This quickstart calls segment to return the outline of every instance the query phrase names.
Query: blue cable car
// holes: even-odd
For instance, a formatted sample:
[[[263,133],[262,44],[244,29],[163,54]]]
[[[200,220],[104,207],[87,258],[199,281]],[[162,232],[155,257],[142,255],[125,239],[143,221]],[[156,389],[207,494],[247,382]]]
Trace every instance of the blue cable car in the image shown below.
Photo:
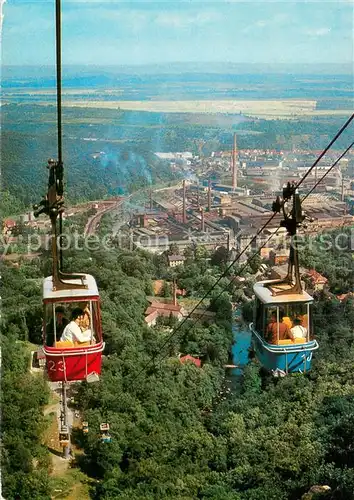
[[[312,307],[313,299],[307,292],[273,295],[277,285],[277,280],[259,282],[254,285],[254,292],[256,302],[254,320],[250,327],[252,334],[253,345],[256,355],[262,366],[275,375],[282,375],[295,372],[304,373],[311,369],[312,353],[320,347],[313,337],[312,316]],[[287,329],[291,332],[295,328],[299,334],[294,336],[294,340],[287,338],[282,338],[282,332]],[[285,327],[281,328],[282,322]]]
[[[109,434],[110,427],[109,423],[102,423],[100,424],[101,438],[101,442],[104,443],[110,443],[112,440],[110,433]]]
[[[285,227],[291,237],[288,271],[287,276],[281,280],[273,280],[257,282],[254,286],[255,303],[254,320],[250,325],[253,346],[256,356],[264,368],[271,372],[276,376],[283,376],[289,373],[305,373],[311,369],[312,353],[320,347],[314,337],[312,322],[312,307],[313,299],[302,287],[300,276],[298,251],[295,238],[297,231],[306,217],[302,211],[300,196],[295,185],[289,183],[283,190],[283,200],[278,197],[272,208],[275,213],[283,212],[284,218],[279,226]],[[292,208],[288,213],[286,209],[287,202],[293,200]]]

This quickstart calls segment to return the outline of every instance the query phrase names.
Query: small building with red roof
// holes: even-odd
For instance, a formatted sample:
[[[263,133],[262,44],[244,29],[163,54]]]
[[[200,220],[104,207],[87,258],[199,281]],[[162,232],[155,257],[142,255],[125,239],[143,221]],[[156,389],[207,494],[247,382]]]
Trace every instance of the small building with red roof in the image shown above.
[[[179,305],[177,301],[177,291],[175,283],[173,286],[173,299],[165,299],[154,297],[148,300],[150,304],[147,308],[145,312],[145,322],[150,326],[154,326],[158,317],[174,317],[180,320],[185,316],[186,312],[183,306]]]
[[[5,219],[3,222],[3,231],[2,229],[3,234],[9,234],[15,228],[17,224],[15,220],[11,219]]]
[[[314,269],[312,269],[307,272],[305,276],[308,278],[314,289],[314,290],[318,291],[323,290],[325,286],[328,282],[327,278],[323,276]]]
[[[201,360],[192,356],[188,354],[189,355],[186,355],[178,358],[182,364],[188,363],[187,362],[195,364],[195,366],[199,367],[200,369],[201,365]]]

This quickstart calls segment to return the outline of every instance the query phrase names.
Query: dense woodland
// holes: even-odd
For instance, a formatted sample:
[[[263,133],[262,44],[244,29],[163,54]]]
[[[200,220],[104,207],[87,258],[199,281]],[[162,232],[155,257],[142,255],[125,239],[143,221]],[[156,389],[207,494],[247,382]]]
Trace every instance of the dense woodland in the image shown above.
[[[88,436],[77,432],[74,437],[86,452],[75,465],[93,479],[91,495],[95,499],[186,499],[209,498],[215,500],[299,500],[314,484],[327,485],[332,489],[324,498],[335,500],[349,500],[354,497],[354,402],[353,345],[354,311],[352,298],[341,302],[330,292],[316,294],[314,322],[320,349],[316,355],[313,369],[309,374],[288,376],[283,379],[272,379],[262,372],[256,360],[251,360],[244,372],[240,386],[223,399],[221,393],[225,385],[225,371],[223,366],[228,359],[232,342],[231,321],[231,301],[237,300],[243,307],[246,320],[252,306],[249,296],[259,262],[255,260],[243,273],[247,284],[237,285],[224,277],[206,304],[217,313],[212,325],[186,323],[162,350],[170,331],[165,324],[149,329],[143,321],[148,296],[152,294],[152,278],[176,278],[178,286],[187,290],[187,301],[198,298],[213,285],[226,266],[225,253],[219,250],[207,261],[201,249],[188,249],[185,267],[171,271],[166,265],[166,257],[115,248],[88,253],[66,251],[66,270],[83,270],[95,276],[101,292],[103,329],[107,346],[101,382],[94,384],[78,383],[75,399],[84,419],[90,423]],[[7,500],[24,498],[50,499],[53,486],[47,449],[40,442],[47,423],[42,411],[50,396],[43,379],[29,374],[29,342],[39,344],[41,335],[41,279],[50,273],[48,255],[14,269],[1,263],[3,308],[2,323],[2,454],[3,494]],[[326,250],[325,259],[315,243],[310,254],[303,251],[303,264],[317,264],[322,259],[333,291],[343,293],[352,287],[352,274],[342,275],[341,269],[352,262],[351,250]],[[177,353],[199,355],[203,360],[202,368],[178,362]],[[100,440],[98,430],[101,421],[110,421],[112,442],[103,444]],[[168,297],[170,290],[167,286],[164,292]],[[344,281],[339,291],[339,278]]]
[[[176,179],[167,163],[160,160],[146,149],[125,145],[112,145],[107,149],[107,144],[99,141],[88,147],[86,142],[67,139],[64,157],[66,176],[67,202],[75,204],[89,200],[100,199],[130,193],[144,187],[148,187],[153,183],[167,182]],[[1,140],[2,174],[3,190],[0,203],[0,214],[4,216],[14,214],[18,211],[28,209],[32,203],[40,202],[45,187],[47,176],[46,164],[48,157],[56,158],[56,135],[44,135],[34,136],[16,132],[3,132]],[[107,151],[107,155],[102,158],[93,158],[96,151]],[[12,203],[7,200],[13,196]]]

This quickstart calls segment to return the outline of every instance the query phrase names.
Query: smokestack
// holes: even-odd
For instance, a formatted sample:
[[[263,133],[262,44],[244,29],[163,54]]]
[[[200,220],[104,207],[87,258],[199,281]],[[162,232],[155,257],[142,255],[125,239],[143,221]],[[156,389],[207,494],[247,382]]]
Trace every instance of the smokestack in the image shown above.
[[[204,232],[205,232],[205,228],[204,213],[204,209],[202,208],[200,209],[201,215],[201,231]]]
[[[185,180],[183,180],[183,215],[183,224],[186,224],[187,220],[186,215],[186,187]]]
[[[177,304],[177,289],[176,282],[177,281],[173,280],[172,288],[173,296],[173,305],[176,306]]]
[[[232,164],[232,187],[234,191],[235,189],[236,187],[237,189],[237,166],[236,164],[237,150],[236,133],[234,133],[233,147]]]
[[[212,211],[211,210],[211,181],[209,178],[208,183],[208,212]]]

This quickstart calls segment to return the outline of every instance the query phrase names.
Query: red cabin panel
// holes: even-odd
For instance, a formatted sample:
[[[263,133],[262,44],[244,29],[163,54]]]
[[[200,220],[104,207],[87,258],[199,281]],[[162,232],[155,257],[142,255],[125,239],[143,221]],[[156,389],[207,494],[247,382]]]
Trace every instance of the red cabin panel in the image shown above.
[[[68,288],[62,289],[56,289],[53,285],[53,280],[51,276],[46,278],[43,283],[43,302],[44,308],[43,331],[44,342],[43,349],[46,359],[46,367],[49,380],[53,382],[79,381],[88,379],[92,381],[101,373],[102,353],[104,349],[104,344],[102,337],[99,296],[97,285],[92,275],[82,274],[80,280],[68,280]],[[82,316],[86,316],[88,323],[80,326],[82,330],[90,333],[90,340],[81,343],[72,335],[62,340],[62,335],[67,325],[72,321],[76,321],[75,314],[75,309],[82,309]],[[70,284],[81,286],[78,288],[70,288]],[[81,288],[82,279],[85,286]]]
[[[105,345],[101,342],[92,346],[79,348],[67,349],[57,349],[44,346],[44,351],[46,358],[47,373],[50,381],[55,382],[77,381],[86,380],[89,375],[101,375],[102,353]]]

